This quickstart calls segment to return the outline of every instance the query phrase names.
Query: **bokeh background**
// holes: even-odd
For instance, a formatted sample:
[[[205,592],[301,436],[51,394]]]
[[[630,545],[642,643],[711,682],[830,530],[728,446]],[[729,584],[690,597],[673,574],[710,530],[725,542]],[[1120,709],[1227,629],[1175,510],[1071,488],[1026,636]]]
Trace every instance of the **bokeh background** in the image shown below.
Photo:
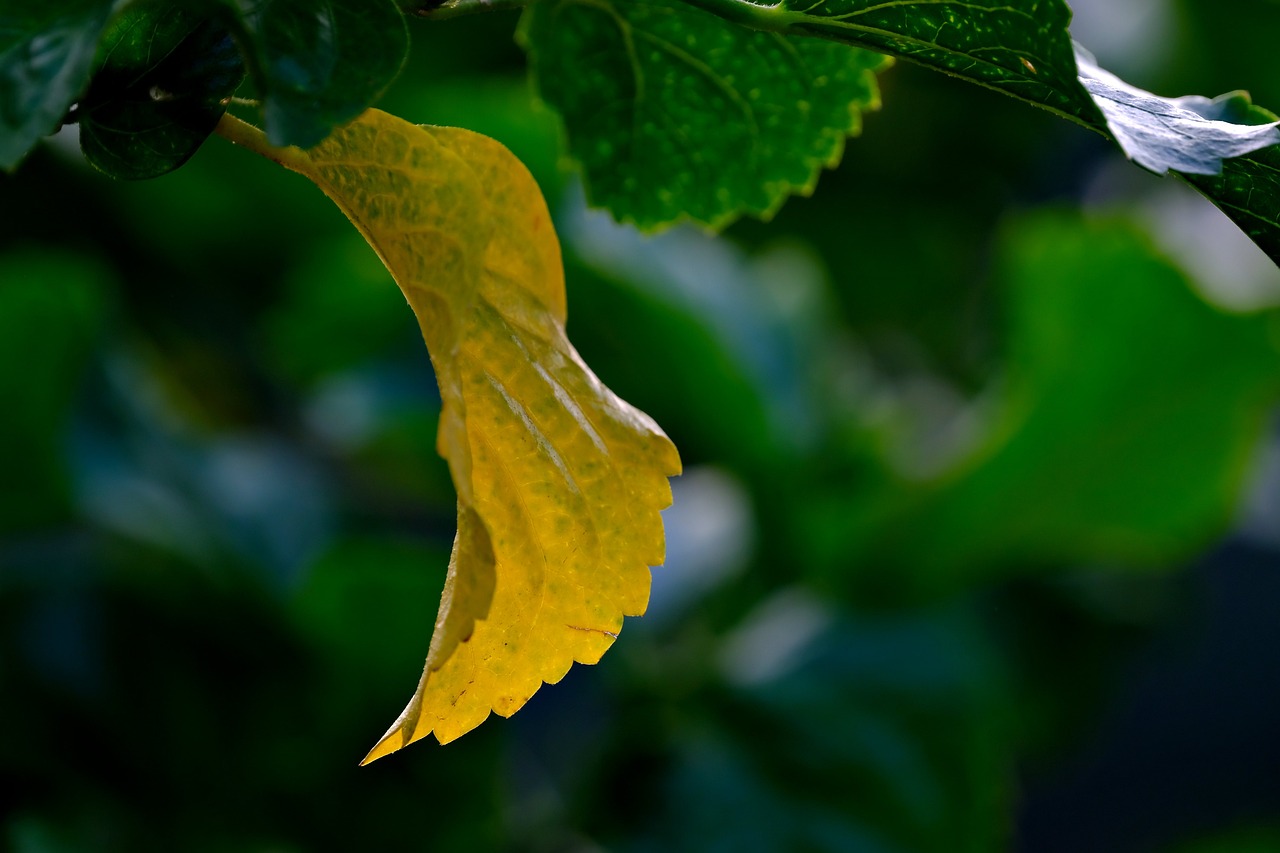
[[[362,769],[355,765],[408,700],[424,659],[455,524],[448,470],[432,450],[439,398],[413,316],[374,256],[326,199],[305,181],[214,138],[178,173],[148,183],[117,184],[88,169],[65,131],[0,180],[0,845],[19,853],[106,851],[518,850],[929,851],[1280,851],[1280,460],[1274,409],[1280,398],[1280,274],[1205,201],[1122,162],[1100,138],[1011,100],[901,63],[882,77],[884,105],[810,199],[791,199],[772,223],[741,222],[720,239],[681,229],[647,240],[585,208],[552,115],[534,102],[509,12],[444,23],[412,22],[413,60],[382,106],[417,122],[467,126],[502,139],[531,167],[557,216],[568,269],[570,336],[602,379],[665,426],[685,458],[648,616],[631,621],[599,667],[578,667],[507,722],[496,718],[447,748],[428,741]],[[1077,4],[1076,36],[1109,68],[1163,95],[1249,88],[1262,106],[1280,107],[1280,4],[1266,0],[1101,0]]]

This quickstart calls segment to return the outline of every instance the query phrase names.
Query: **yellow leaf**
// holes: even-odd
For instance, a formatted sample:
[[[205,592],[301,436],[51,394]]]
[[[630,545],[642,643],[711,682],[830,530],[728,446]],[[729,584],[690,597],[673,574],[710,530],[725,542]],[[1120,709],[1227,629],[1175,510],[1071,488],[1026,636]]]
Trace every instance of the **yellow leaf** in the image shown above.
[[[437,448],[448,462],[458,495],[458,532],[422,679],[410,704],[364,760],[365,764],[433,732],[445,744],[480,724],[492,710],[505,717],[519,709],[544,682],[558,682],[574,662],[595,663],[616,638],[624,616],[642,614],[649,598],[650,567],[665,558],[660,512],[672,499],[667,478],[681,471],[676,449],[652,420],[611,393],[589,370],[565,337],[565,293],[559,245],[544,201],[530,174],[511,153],[493,139],[461,129],[415,126],[373,109],[311,150],[271,148],[256,129],[228,116],[219,132],[310,178],[338,204],[382,258],[418,316],[444,399]]]

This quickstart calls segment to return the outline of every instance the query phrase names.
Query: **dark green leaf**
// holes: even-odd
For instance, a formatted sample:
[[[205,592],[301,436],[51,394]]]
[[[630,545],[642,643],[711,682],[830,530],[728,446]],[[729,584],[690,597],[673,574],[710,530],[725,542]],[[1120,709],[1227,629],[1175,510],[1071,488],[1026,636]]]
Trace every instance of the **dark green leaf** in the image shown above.
[[[1131,85],[1098,67],[1091,55],[1078,50],[1077,57],[1082,82],[1102,111],[1111,134],[1130,159],[1161,176],[1171,170],[1193,175],[1217,175],[1221,173],[1224,159],[1243,155],[1280,142],[1280,133],[1275,122],[1246,124],[1237,122],[1238,118],[1248,117],[1251,106],[1246,93],[1232,93],[1213,99],[1195,96],[1172,99],[1159,97]]]
[[[102,59],[82,108],[81,147],[88,161],[114,178],[143,180],[164,174],[186,163],[213,130],[225,109],[224,103],[244,78],[243,62],[234,41],[217,20],[202,16],[195,7],[143,2],[130,7],[112,23],[99,49]]]
[[[1209,198],[1229,217],[1276,263],[1280,265],[1280,146],[1272,146],[1247,155],[1224,161],[1222,175],[1205,176],[1189,175],[1186,179]]]
[[[1063,0],[1013,0],[1007,3],[968,3],[951,0],[911,0],[905,3],[882,3],[871,0],[823,0],[799,10],[788,0],[767,7],[748,0],[684,0],[727,19],[758,30],[817,36],[905,58],[1052,110],[1115,139],[1128,156],[1158,172],[1177,169],[1235,221],[1280,265],[1280,197],[1276,193],[1279,156],[1266,151],[1279,138],[1269,129],[1229,127],[1222,123],[1258,125],[1263,116],[1239,93],[1213,100],[1203,98],[1161,99],[1127,84],[1087,63],[1078,70],[1068,30],[1071,14]],[[1207,180],[1195,177],[1206,172],[1216,176]],[[1225,174],[1216,177],[1220,163]]]
[[[572,154],[581,163],[592,203],[607,207],[620,219],[651,229],[685,218],[717,228],[744,212],[768,218],[791,193],[810,193],[822,168],[839,162],[847,135],[859,131],[862,111],[879,106],[875,74],[888,61],[882,56],[822,41],[751,31],[691,8],[678,0],[553,0],[532,5],[521,27],[540,93],[563,117]]]
[[[746,0],[685,0],[690,3],[754,28],[822,37],[899,56],[1050,109],[1092,126],[1101,122],[1100,114],[1079,83],[1068,28],[1072,13],[1063,0],[1017,0],[970,2],[959,0],[912,0],[890,3],[873,0],[783,0],[770,7]]]
[[[246,52],[251,56],[251,71],[263,96],[265,129],[272,144],[311,147],[325,138],[333,127],[351,120],[368,108],[399,73],[408,51],[408,35],[402,15],[393,0],[228,0],[239,10]]]
[[[9,0],[0,11],[0,168],[13,169],[42,135],[52,133],[88,84],[95,46],[112,10],[111,0]]]

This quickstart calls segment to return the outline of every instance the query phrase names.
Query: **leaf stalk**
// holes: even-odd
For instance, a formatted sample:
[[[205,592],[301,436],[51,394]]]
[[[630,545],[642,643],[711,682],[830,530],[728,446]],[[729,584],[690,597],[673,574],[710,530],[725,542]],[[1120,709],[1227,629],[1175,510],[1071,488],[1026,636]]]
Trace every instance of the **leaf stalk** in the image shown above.
[[[285,167],[297,171],[306,160],[305,153],[300,149],[292,146],[280,147],[271,144],[262,130],[242,120],[226,111],[220,120],[214,132],[232,143],[245,148]]]

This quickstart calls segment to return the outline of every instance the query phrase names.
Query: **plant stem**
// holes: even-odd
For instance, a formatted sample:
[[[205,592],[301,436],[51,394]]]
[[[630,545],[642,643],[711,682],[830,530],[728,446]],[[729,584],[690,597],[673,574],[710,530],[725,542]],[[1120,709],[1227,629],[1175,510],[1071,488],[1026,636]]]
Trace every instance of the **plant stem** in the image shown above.
[[[435,20],[445,20],[485,12],[524,8],[530,0],[447,0],[438,6],[429,0],[424,2],[408,5],[405,9],[419,16]],[[415,4],[418,8],[414,9]]]
[[[302,150],[295,147],[279,147],[271,144],[262,130],[227,112],[223,115],[215,129],[216,133],[231,142],[256,153],[263,157],[298,172],[305,161],[306,155]]]

